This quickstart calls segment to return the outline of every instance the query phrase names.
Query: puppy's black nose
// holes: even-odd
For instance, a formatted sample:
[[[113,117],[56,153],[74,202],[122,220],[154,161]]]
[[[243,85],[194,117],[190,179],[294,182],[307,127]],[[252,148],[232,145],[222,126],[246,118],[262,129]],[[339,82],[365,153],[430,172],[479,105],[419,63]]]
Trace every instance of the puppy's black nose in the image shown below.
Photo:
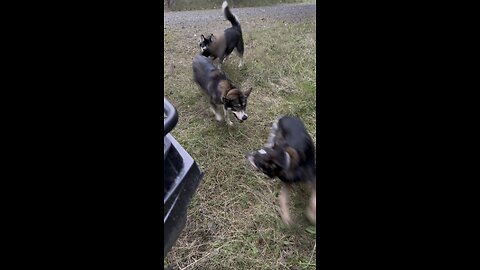
[[[245,120],[249,117],[247,115],[243,115],[242,120]]]

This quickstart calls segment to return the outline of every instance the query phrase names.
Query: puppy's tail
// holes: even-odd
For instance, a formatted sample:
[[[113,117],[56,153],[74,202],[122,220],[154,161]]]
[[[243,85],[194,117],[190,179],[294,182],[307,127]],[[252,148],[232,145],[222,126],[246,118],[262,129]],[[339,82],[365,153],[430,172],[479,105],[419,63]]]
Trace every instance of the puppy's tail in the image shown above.
[[[226,19],[229,20],[234,28],[238,28],[238,29],[241,33],[241,28],[240,23],[238,19],[231,11],[226,0],[225,0],[222,5],[222,10],[224,13]]]

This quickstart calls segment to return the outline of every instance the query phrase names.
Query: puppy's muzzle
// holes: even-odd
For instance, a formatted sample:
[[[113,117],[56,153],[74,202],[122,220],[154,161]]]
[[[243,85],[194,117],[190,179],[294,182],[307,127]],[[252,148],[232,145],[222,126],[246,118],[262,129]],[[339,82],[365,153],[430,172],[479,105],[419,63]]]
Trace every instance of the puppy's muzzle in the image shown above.
[[[241,123],[246,120],[247,120],[248,116],[244,111],[240,111],[242,112],[233,112],[235,116],[239,121]]]

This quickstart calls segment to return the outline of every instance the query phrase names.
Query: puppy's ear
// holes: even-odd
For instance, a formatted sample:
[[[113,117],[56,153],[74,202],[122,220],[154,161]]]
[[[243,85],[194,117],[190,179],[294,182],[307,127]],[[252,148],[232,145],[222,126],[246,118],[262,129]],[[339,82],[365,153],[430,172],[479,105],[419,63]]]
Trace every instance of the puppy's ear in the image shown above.
[[[209,39],[210,39],[211,42],[213,42],[217,39],[216,38],[213,34],[211,34]]]
[[[200,40],[202,43],[205,39],[204,35],[202,34],[200,38]]]
[[[290,156],[290,166],[291,168],[295,168],[298,167],[300,160],[298,153],[295,149],[289,146],[285,149],[286,153]]]
[[[235,88],[228,90],[228,91],[225,96],[226,99],[229,100],[233,100],[237,98],[238,98],[239,94],[239,91],[236,89]]]
[[[231,88],[231,87],[230,83],[226,80],[221,80],[218,84],[218,90],[220,91],[222,99],[222,100],[225,104],[227,100],[227,95]]]
[[[247,98],[249,96],[252,90],[252,87],[249,88],[249,89],[244,92],[244,94]]]

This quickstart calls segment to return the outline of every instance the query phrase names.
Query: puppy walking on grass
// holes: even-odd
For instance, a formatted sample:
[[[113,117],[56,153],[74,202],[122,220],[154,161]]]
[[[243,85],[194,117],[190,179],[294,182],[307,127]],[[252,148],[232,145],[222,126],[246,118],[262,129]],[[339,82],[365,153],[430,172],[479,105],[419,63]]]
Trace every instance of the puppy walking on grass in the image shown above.
[[[247,100],[252,90],[252,87],[246,91],[242,91],[229,80],[225,74],[214,66],[211,59],[201,55],[197,55],[194,59],[192,64],[193,70],[194,80],[208,97],[210,102],[212,112],[214,113],[217,121],[222,121],[222,114],[219,107],[223,107],[223,116],[228,125],[232,126],[233,124],[229,117],[229,111],[231,111],[240,123],[247,120],[248,116],[246,112]]]
[[[212,34],[207,38],[203,35],[201,35],[200,43],[199,45],[201,49],[201,55],[208,57],[212,57],[214,61],[217,57],[219,60],[219,67],[220,69],[222,64],[227,60],[229,55],[230,55],[234,49],[239,57],[240,57],[239,68],[243,66],[244,62],[243,58],[244,50],[243,36],[239,20],[231,11],[228,5],[227,1],[223,1],[222,10],[226,19],[233,25],[222,33],[214,35]]]

